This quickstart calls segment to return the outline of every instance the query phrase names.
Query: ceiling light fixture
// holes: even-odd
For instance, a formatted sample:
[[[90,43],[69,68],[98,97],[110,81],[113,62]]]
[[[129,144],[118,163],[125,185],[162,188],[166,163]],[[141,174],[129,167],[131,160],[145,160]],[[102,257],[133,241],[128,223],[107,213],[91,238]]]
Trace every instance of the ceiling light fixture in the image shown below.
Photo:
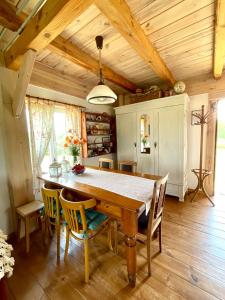
[[[104,84],[104,79],[102,71],[101,58],[101,51],[103,47],[103,37],[101,36],[96,36],[95,41],[96,39],[96,45],[98,50],[99,48],[99,77],[100,79],[98,85],[93,88],[89,93],[87,97],[87,101],[92,104],[103,105],[107,104],[111,104],[115,102],[117,100],[117,96],[108,86]]]

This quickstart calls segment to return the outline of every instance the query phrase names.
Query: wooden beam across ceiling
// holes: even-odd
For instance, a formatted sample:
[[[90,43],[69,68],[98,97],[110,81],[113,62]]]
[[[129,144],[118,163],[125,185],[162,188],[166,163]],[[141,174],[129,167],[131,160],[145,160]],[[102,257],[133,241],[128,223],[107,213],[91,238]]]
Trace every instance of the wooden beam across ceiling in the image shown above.
[[[213,70],[214,78],[220,78],[222,74],[224,64],[225,54],[225,1],[223,0],[217,0],[216,11],[215,32],[214,56],[214,65]]]
[[[173,85],[175,83],[175,79],[170,71],[151,42],[145,34],[139,23],[135,19],[130,10],[127,4],[124,0],[96,0],[95,3],[99,9],[108,19],[111,23],[118,31],[136,51],[148,64],[151,68],[160,78],[169,83]]]
[[[11,47],[5,54],[5,61],[7,66],[14,69],[18,69],[21,62],[21,57],[28,49],[32,49],[36,51],[40,51],[43,49],[57,36],[75,19],[85,11],[93,2],[93,0],[47,0],[41,10],[30,20],[22,33]]]
[[[22,24],[23,20],[18,16],[16,14],[16,8],[12,5],[4,0],[1,0],[0,3],[0,25],[4,27],[13,31],[17,31]]]
[[[99,64],[98,60],[97,60],[87,53],[83,51],[78,47],[60,36],[59,36],[51,42],[48,47],[49,50],[63,57],[76,64],[81,66],[99,76]],[[138,87],[133,83],[128,80],[115,72],[110,68],[105,65],[102,65],[102,68],[105,79],[106,79],[129,91],[135,92]]]
[[[72,76],[65,75],[63,72],[57,71],[41,63],[37,62],[35,62],[33,70],[31,77],[30,84],[57,91],[77,97],[83,99],[85,99],[91,87],[86,85],[83,81],[77,79]]]

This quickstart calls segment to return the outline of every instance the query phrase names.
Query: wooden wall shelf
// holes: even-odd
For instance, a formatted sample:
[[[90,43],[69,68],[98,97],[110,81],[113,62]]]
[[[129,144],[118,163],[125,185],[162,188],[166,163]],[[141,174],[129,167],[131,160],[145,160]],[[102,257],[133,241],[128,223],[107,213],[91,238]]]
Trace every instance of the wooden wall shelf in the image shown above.
[[[103,114],[97,113],[86,112],[82,114],[82,136],[87,142],[83,147],[83,157],[94,157],[106,154],[115,153],[116,151],[116,136],[115,117],[110,116],[105,113],[101,113]]]

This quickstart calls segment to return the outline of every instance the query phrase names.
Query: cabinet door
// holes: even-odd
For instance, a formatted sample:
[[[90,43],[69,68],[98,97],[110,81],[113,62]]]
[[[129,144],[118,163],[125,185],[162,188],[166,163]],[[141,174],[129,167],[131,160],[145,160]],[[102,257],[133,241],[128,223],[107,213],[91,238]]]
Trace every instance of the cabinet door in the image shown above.
[[[154,144],[154,130],[153,123],[154,125],[153,115],[153,111],[145,111],[141,112],[138,112],[137,115],[137,168],[138,172],[152,174],[156,173],[155,172],[154,151],[155,151]]]
[[[182,175],[183,167],[182,169],[183,161],[183,155],[184,150],[183,139],[183,124],[182,120],[183,112],[179,107],[165,108],[159,109],[158,114],[158,141],[157,145],[158,149],[158,175],[164,175],[169,172],[169,182],[173,184],[179,184],[182,179]]]
[[[136,113],[124,113],[126,114],[121,114],[116,116],[117,128],[117,150],[118,160],[130,160],[135,161],[137,160],[136,147]]]

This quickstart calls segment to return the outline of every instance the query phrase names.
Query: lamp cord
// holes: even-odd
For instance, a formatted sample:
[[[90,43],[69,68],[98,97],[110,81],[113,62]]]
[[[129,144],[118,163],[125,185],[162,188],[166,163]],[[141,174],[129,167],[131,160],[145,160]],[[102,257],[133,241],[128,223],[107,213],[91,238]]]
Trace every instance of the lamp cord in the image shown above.
[[[103,83],[104,85],[104,79],[102,71],[101,56],[101,49],[99,49],[99,71],[100,83]]]

